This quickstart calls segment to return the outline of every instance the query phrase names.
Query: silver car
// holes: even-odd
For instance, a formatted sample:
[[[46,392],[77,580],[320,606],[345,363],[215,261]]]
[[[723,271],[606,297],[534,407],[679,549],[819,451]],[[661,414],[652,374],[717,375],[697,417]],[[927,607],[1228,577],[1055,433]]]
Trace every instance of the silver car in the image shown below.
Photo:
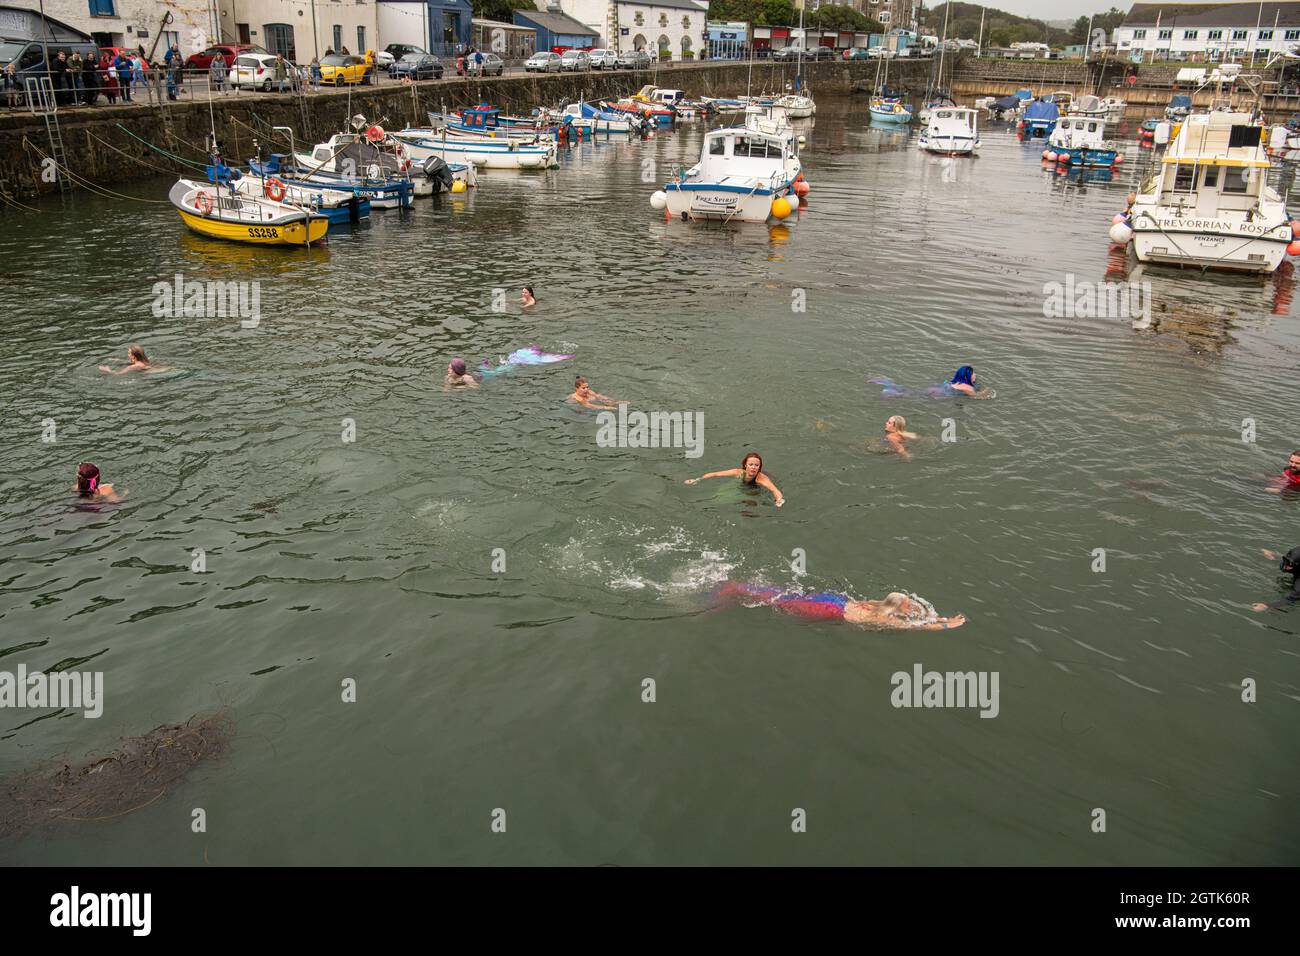
[[[618,67],[618,55],[615,51],[602,48],[590,50],[589,55],[592,69],[613,69]]]
[[[560,70],[565,71],[586,71],[591,69],[591,62],[588,53],[584,50],[571,49],[562,54],[560,61]]]
[[[559,72],[561,68],[561,56],[552,52],[537,52],[524,63],[525,72]]]
[[[620,68],[628,68],[633,69],[648,68],[652,62],[649,53],[644,50],[629,50],[619,55],[617,59],[617,66]]]

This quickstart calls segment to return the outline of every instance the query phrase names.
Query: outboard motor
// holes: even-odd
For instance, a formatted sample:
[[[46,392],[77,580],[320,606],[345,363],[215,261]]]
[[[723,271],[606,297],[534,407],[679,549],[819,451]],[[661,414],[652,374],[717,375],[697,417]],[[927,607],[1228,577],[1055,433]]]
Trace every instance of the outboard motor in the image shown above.
[[[444,192],[450,191],[455,177],[445,161],[440,156],[430,156],[424,162],[422,166],[423,173],[429,180],[440,184],[439,191]]]

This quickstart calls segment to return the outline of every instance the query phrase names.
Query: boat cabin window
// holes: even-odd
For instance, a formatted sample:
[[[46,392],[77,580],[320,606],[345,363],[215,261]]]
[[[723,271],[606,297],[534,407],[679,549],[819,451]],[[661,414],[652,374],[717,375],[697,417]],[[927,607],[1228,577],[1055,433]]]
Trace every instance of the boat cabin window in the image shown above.
[[[1195,166],[1188,166],[1180,165],[1176,167],[1173,189],[1174,192],[1191,192],[1193,187],[1197,170]]]
[[[1263,131],[1262,127],[1247,125],[1235,125],[1231,127],[1229,142],[1229,148],[1248,147],[1256,147],[1260,144]]]
[[[1226,169],[1221,192],[1243,194],[1247,192],[1250,174],[1249,168]]]
[[[953,114],[951,111],[941,111],[937,114],[938,118],[944,119],[951,118]]]
[[[733,150],[733,156],[747,156],[753,158],[766,158],[769,154],[769,144],[764,140],[753,140],[737,138]],[[771,148],[776,151],[771,155],[780,155],[776,147]]]
[[[1219,168],[1216,166],[1210,166],[1205,169],[1203,180],[1203,185],[1208,188],[1217,187],[1219,178]]]
[[[723,137],[715,137],[709,141],[709,155],[719,156],[724,154],[725,150],[725,141]]]
[[[1097,130],[1097,126],[1096,122],[1089,122],[1087,128],[1089,132],[1094,132]]]

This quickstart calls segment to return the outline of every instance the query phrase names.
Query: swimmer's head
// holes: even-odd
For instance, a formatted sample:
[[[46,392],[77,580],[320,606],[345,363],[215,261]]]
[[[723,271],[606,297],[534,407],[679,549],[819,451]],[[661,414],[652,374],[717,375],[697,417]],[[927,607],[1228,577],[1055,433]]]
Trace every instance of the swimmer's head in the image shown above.
[[[761,456],[753,451],[745,455],[742,459],[741,467],[742,471],[742,479],[749,483],[755,482],[758,475],[762,473],[763,462]]]
[[[131,345],[128,349],[128,356],[133,362],[148,363],[148,358],[142,347],[135,345]]]
[[[523,286],[523,298],[526,304],[534,303],[536,299],[533,287],[530,285]]]
[[[97,466],[89,462],[83,462],[78,466],[77,481],[77,490],[79,495],[88,496],[95,494],[99,486],[100,480],[100,472]]]
[[[1294,547],[1281,558],[1280,568],[1283,572],[1300,576],[1300,547]]]
[[[586,379],[581,376],[577,376],[575,380],[575,391],[576,393],[585,397],[590,391],[590,387]]]
[[[1289,467],[1293,470],[1300,471],[1300,449],[1291,453],[1289,461]]]
[[[973,387],[977,378],[972,366],[965,365],[958,368],[951,381],[951,384],[965,384]]]
[[[902,415],[893,415],[885,423],[886,432],[902,432],[906,427],[906,422]]]
[[[466,374],[467,370],[467,366],[465,362],[462,358],[457,357],[452,360],[449,367],[452,373],[457,376],[462,376]]]

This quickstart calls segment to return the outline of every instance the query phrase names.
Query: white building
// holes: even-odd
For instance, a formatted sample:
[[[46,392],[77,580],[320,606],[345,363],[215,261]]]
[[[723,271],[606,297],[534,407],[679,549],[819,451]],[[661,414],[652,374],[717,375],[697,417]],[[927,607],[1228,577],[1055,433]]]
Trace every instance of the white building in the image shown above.
[[[653,53],[668,50],[674,59],[682,59],[685,52],[695,57],[707,46],[706,24],[709,4],[692,0],[559,0],[558,6],[563,12],[596,32],[606,47],[620,52],[632,49],[645,49]],[[544,10],[553,5],[543,0],[537,0],[538,8]]]
[[[1123,24],[1113,31],[1118,56],[1148,62],[1159,60],[1218,61],[1235,61],[1264,58],[1300,45],[1300,2],[1256,2],[1245,0],[1241,2],[1217,2],[1162,4],[1134,4]]]
[[[258,44],[295,62],[307,63],[315,56],[324,56],[328,50],[338,51],[346,47],[350,53],[361,55],[368,49],[378,48],[376,0],[233,0],[214,0],[219,11],[221,39],[227,42]]]
[[[147,53],[157,43],[155,56],[160,58],[172,43],[178,44],[185,55],[205,49],[216,32],[210,0],[44,0],[45,15],[91,35],[99,45],[134,48],[143,45]],[[40,12],[41,4],[36,0],[10,0],[8,5],[19,9]],[[164,25],[162,21],[165,13],[171,13],[172,23]]]

